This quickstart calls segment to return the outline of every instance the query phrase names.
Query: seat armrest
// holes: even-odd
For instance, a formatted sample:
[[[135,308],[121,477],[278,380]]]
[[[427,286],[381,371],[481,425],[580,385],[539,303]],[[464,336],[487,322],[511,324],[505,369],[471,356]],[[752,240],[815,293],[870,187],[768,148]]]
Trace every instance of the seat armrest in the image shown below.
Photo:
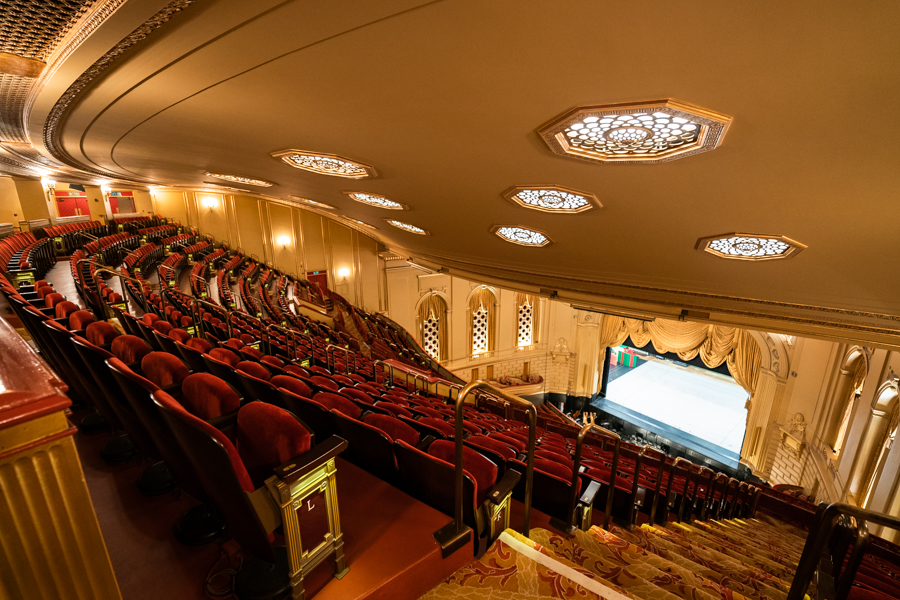
[[[494,504],[500,504],[511,492],[521,477],[521,473],[515,470],[508,469],[500,481],[495,484],[488,495],[488,500]]]
[[[335,457],[348,447],[348,442],[339,436],[333,435],[321,443],[306,452],[293,458],[274,470],[275,474],[288,484],[295,481],[316,468],[322,463]]]
[[[435,436],[431,435],[427,435],[416,445],[416,449],[423,451],[427,451],[427,448],[436,440]]]
[[[595,480],[591,480],[579,499],[579,504],[587,506],[592,506],[595,498],[601,488],[601,483]]]
[[[238,413],[239,409],[238,409],[209,420],[209,424],[224,433],[232,429],[236,426]]]

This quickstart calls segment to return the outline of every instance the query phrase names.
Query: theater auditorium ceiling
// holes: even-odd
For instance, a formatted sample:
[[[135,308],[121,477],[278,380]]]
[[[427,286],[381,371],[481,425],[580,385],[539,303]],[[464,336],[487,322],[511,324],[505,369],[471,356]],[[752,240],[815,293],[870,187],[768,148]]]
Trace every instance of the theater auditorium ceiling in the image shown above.
[[[254,0],[101,0],[71,3],[55,20],[29,21],[32,30],[48,29],[43,54],[31,56],[13,43],[0,50],[47,63],[36,77],[6,81],[18,100],[0,107],[3,134],[0,171],[20,175],[38,171],[62,179],[205,187],[215,175],[231,176],[223,185],[292,202],[339,219],[359,220],[391,250],[437,269],[623,314],[723,322],[778,331],[897,344],[900,330],[900,289],[894,267],[899,258],[892,216],[898,193],[900,115],[893,105],[899,91],[896,33],[900,3],[730,2],[695,0],[670,6],[648,1],[437,1],[319,2]],[[525,201],[509,201],[511,189],[531,190]],[[531,231],[548,243],[526,243]],[[494,233],[505,227],[515,239]]]

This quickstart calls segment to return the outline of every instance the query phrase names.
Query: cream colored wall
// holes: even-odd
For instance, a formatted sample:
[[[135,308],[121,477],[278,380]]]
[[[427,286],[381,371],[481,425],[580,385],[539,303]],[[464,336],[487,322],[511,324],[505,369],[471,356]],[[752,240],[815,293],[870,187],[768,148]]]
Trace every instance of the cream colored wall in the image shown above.
[[[301,222],[303,241],[303,246],[306,260],[305,267],[306,271],[328,271],[328,265],[326,258],[323,224],[324,218],[317,214],[307,211],[301,211]]]
[[[186,226],[191,224],[188,218],[187,209],[187,205],[184,192],[156,191],[154,194],[154,212],[168,218],[172,218]]]
[[[44,190],[39,180],[30,180],[14,178],[16,189],[23,215],[25,220],[48,219],[56,217],[55,209],[51,214],[51,206],[48,200],[48,196]]]
[[[18,226],[18,221],[24,219],[22,207],[20,203],[16,185],[12,178],[7,176],[2,176],[0,179],[0,223],[11,223]]]
[[[197,216],[198,220],[197,226],[200,232],[211,235],[218,240],[231,242],[226,212],[227,208],[225,196],[221,194],[205,193],[189,194],[189,200],[198,204]]]
[[[134,196],[135,211],[150,214],[154,212],[151,194],[146,190],[140,190],[137,189],[133,190]]]

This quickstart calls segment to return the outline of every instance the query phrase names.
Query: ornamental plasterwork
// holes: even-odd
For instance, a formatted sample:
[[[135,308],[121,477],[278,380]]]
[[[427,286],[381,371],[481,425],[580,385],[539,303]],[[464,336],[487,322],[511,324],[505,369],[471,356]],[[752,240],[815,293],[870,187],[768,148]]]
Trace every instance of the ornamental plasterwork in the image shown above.
[[[330,210],[335,210],[335,207],[328,204],[297,196],[292,195],[291,198],[305,204],[319,208]]]
[[[661,163],[712,150],[719,145],[732,119],[728,116],[686,103],[669,99],[658,101],[578,107],[563,114],[538,130],[539,134],[554,153],[591,161],[607,163]]]
[[[544,247],[552,242],[546,235],[541,232],[521,226],[496,226],[490,231],[505,241],[523,246],[536,247]]]
[[[272,157],[279,158],[289,165],[296,168],[319,174],[354,179],[372,178],[377,176],[375,169],[368,165],[337,155],[298,150],[285,150],[272,153]]]
[[[354,223],[361,226],[373,229],[377,229],[376,227],[367,223],[353,218],[345,215],[341,215],[341,218],[345,219]]]
[[[380,208],[391,210],[408,210],[407,206],[380,195],[361,192],[346,191],[345,194],[355,201]]]
[[[430,235],[427,231],[416,226],[410,224],[395,220],[385,219],[388,223],[397,228],[408,232],[419,235]]]
[[[276,184],[264,180],[256,179],[238,175],[206,172],[207,176],[231,182],[236,183],[261,187],[271,187]]]
[[[584,212],[602,206],[595,195],[558,186],[517,186],[504,191],[502,197],[520,206],[530,209],[553,213],[572,214]]]
[[[781,235],[734,233],[729,233],[701,238],[697,241],[695,248],[721,258],[757,261],[791,258],[807,247],[803,244]]]

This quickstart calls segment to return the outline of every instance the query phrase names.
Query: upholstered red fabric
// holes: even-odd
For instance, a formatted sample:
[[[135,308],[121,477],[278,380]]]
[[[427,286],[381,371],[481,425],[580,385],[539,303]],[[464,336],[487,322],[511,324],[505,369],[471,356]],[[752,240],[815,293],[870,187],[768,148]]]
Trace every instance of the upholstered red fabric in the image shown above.
[[[528,444],[517,438],[509,436],[504,433],[493,433],[488,434],[488,437],[501,441],[511,446],[519,453],[524,453]]]
[[[68,315],[68,321],[69,329],[74,331],[83,330],[89,325],[95,322],[94,316],[89,311],[83,310],[77,310]]]
[[[349,387],[341,388],[340,393],[347,396],[364,403],[371,405],[375,403],[375,401],[369,394],[357,389]],[[407,416],[411,416],[411,414]]]
[[[482,433],[482,429],[478,426],[469,420],[463,419],[462,425],[464,429],[468,431],[474,435],[478,435]]]
[[[152,328],[156,331],[164,335],[166,335],[174,328],[169,322],[159,319],[152,324]]]
[[[280,359],[274,356],[265,355],[261,358],[259,362],[272,365],[279,368],[283,367],[285,363]]]
[[[208,341],[204,339],[200,338],[192,337],[185,342],[185,345],[198,351],[205,354],[211,352],[213,348],[212,344]]]
[[[429,407],[422,406],[420,407],[413,407],[413,409],[417,411],[425,414],[431,417],[439,419],[443,419],[444,415],[439,411],[433,408]]]
[[[73,313],[79,310],[79,308],[75,303],[68,301],[63,301],[56,304],[54,308],[55,318],[67,318]]]
[[[315,373],[319,375],[329,376],[332,374],[328,370],[323,367],[317,365],[313,365],[309,367],[310,371]]]
[[[296,394],[305,398],[311,398],[312,394],[312,391],[306,384],[295,377],[283,375],[277,375],[271,378],[270,383],[276,387],[280,388],[284,388]]]
[[[535,450],[535,457],[538,457],[556,462],[567,467],[570,471],[574,466],[574,461],[566,455],[563,455],[557,452],[542,449],[540,448]]]
[[[152,352],[144,356],[141,362],[141,370],[145,378],[151,381],[160,387],[165,387],[181,383],[189,374],[189,370],[180,359],[173,355],[165,352]]]
[[[191,335],[184,330],[177,328],[173,328],[167,333],[168,337],[184,344],[191,339]]]
[[[351,401],[344,397],[336,394],[324,392],[319,392],[313,396],[312,400],[324,406],[329,409],[333,409],[345,415],[354,419],[358,419],[362,410]]]
[[[420,423],[436,429],[446,436],[455,436],[455,426],[446,421],[430,417],[425,417],[417,421]]]
[[[470,436],[467,441],[473,445],[489,450],[501,456],[506,460],[512,459],[517,456],[516,452],[508,445],[498,440],[496,440],[486,436]]]
[[[59,303],[64,301],[64,297],[58,293],[51,293],[44,297],[45,307],[55,307]]]
[[[264,353],[257,349],[249,346],[245,346],[240,349],[240,352],[243,354],[249,356],[256,360],[260,360],[264,357]]]
[[[309,377],[309,372],[305,369],[296,365],[288,364],[282,369],[287,373],[297,376],[305,377]]]
[[[122,301],[122,297],[117,293],[114,292],[108,295],[107,299],[108,303],[114,304],[118,303]]]
[[[471,448],[463,445],[463,469],[472,476],[476,483],[476,503],[480,505],[496,482],[498,471],[497,466],[491,461]],[[428,454],[455,465],[455,443],[447,440],[439,440],[432,443],[428,449]]]
[[[182,403],[189,412],[203,420],[208,421],[238,409],[240,405],[240,397],[236,391],[223,380],[208,373],[197,373],[187,376],[182,383]]]
[[[87,325],[85,334],[86,339],[93,344],[99,346],[108,346],[116,338],[121,334],[109,323],[105,321],[98,321]]]
[[[120,335],[113,340],[109,351],[127,365],[139,362],[148,354],[152,352],[152,348],[141,338],[131,335]]]
[[[268,382],[271,378],[271,373],[259,363],[248,361],[240,361],[235,366],[236,370],[240,371],[257,378]]]
[[[49,285],[45,285],[40,287],[36,287],[38,298],[44,299],[47,295],[54,293],[54,289]]]
[[[394,417],[373,413],[369,413],[362,421],[379,429],[389,436],[392,441],[402,440],[414,446],[419,442],[419,433],[413,428]]]
[[[179,324],[181,328],[189,327],[193,325],[193,321],[191,317],[189,316],[182,316],[180,320]]]
[[[412,419],[414,418],[414,414],[405,408],[390,402],[383,401],[375,403],[375,406],[387,411],[396,416],[403,416]]]
[[[42,287],[47,286],[49,285],[47,281],[42,279],[41,280],[37,280],[34,284],[34,289],[38,289]]]
[[[261,484],[264,479],[271,475],[273,469],[293,458],[308,451],[311,445],[311,436],[304,426],[288,412],[278,407],[262,402],[251,402],[240,409],[237,420],[236,441],[238,452],[249,473]]]
[[[152,326],[154,322],[160,318],[156,314],[152,313],[147,313],[143,316],[142,321],[143,323],[149,326]]]
[[[224,343],[228,346],[234,348],[238,350],[244,346],[243,342],[236,338],[231,338]]]
[[[542,458],[535,457],[534,464],[534,468],[543,472],[560,478],[568,482],[571,482],[572,476],[572,469],[554,461]]]
[[[382,393],[380,391],[371,385],[366,383],[359,383],[354,386],[354,388],[360,390],[373,396],[378,396]]]
[[[240,334],[239,338],[241,342],[242,342],[246,345],[248,344],[252,344],[255,340],[252,335],[246,334]]]
[[[164,391],[159,391],[155,393],[156,399],[165,407],[170,409],[176,417],[188,423],[192,426],[202,431],[220,443],[225,449],[231,461],[237,479],[244,491],[253,492],[255,487],[237,450],[225,434],[206,422],[186,411],[177,401]]]
[[[320,375],[314,375],[310,378],[317,386],[331,390],[335,392],[339,391],[339,385],[335,382],[328,378]]]
[[[240,361],[236,355],[229,350],[222,348],[213,348],[206,353],[211,357],[232,367],[235,367]]]
[[[172,312],[168,314],[168,318],[171,323],[176,326],[176,327],[180,325],[180,321],[183,316],[181,312],[177,310],[173,310]]]

